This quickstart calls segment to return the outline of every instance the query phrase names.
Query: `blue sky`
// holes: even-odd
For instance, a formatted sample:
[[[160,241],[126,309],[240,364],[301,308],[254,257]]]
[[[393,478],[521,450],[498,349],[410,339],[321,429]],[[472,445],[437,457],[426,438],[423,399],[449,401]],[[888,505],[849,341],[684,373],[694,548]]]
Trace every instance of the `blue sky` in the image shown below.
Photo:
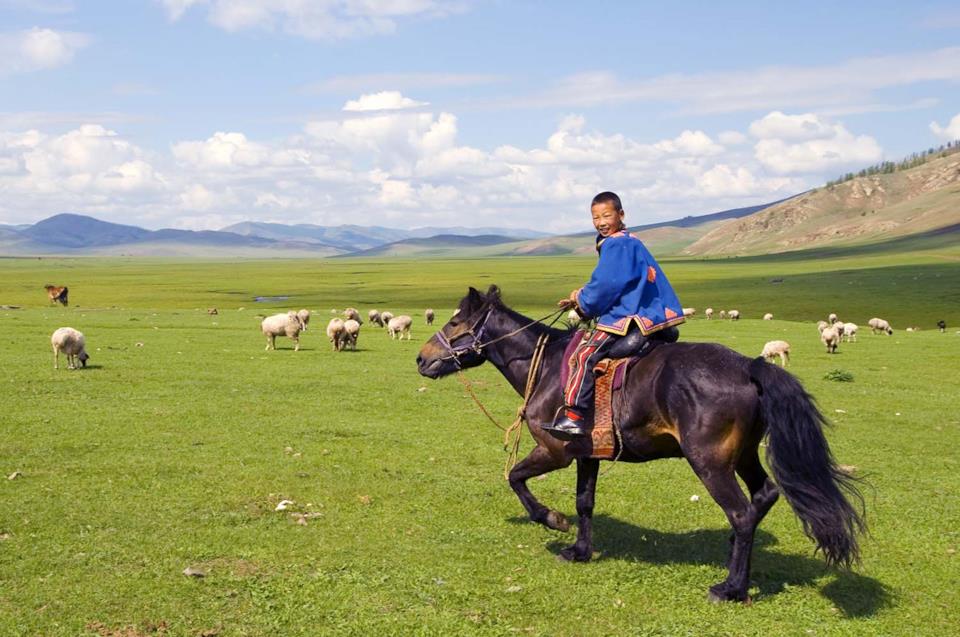
[[[566,231],[588,228],[588,201],[599,189],[619,191],[634,224],[780,199],[848,171],[960,137],[960,8],[954,3],[806,3],[790,10],[776,3],[539,2],[480,0],[171,0],[115,2],[0,0],[0,223],[28,223],[66,210],[149,227],[217,228],[247,219],[295,223],[359,223],[412,227],[426,225],[500,225]]]

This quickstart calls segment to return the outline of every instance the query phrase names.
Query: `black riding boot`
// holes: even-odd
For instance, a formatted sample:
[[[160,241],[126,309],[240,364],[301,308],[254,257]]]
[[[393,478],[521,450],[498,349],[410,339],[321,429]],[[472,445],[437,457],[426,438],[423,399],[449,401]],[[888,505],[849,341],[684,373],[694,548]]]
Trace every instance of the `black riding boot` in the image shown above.
[[[547,431],[556,438],[563,440],[571,440],[575,438],[588,436],[590,432],[590,428],[589,423],[585,415],[578,410],[570,407],[564,407],[558,414],[554,421],[550,424],[541,425],[541,428]]]

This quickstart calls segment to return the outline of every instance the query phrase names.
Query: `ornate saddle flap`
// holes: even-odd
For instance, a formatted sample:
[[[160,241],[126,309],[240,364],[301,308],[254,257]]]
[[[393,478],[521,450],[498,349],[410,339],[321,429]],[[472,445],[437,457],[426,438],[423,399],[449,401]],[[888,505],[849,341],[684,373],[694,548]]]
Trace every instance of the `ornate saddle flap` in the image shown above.
[[[590,457],[598,459],[611,459],[615,457],[617,440],[613,409],[614,396],[622,387],[626,372],[630,365],[632,359],[603,359],[593,370],[596,377],[594,409],[594,420],[591,436],[592,447]]]

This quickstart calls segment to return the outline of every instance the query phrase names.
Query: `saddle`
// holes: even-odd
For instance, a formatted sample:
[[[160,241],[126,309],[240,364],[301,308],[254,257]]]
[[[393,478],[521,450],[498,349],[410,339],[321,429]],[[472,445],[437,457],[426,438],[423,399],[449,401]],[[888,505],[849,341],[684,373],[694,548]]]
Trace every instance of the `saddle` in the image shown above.
[[[595,381],[594,417],[589,441],[575,441],[567,444],[585,445],[584,454],[591,458],[600,459],[611,459],[615,457],[617,442],[613,409],[614,397],[619,395],[627,372],[638,361],[662,344],[676,342],[680,335],[676,327],[669,327],[645,337],[639,330],[634,330],[618,340],[610,349],[608,358],[601,360],[593,369]],[[585,330],[580,330],[573,335],[565,351],[561,376],[562,385],[565,386],[570,374],[569,361],[573,353],[585,334]]]

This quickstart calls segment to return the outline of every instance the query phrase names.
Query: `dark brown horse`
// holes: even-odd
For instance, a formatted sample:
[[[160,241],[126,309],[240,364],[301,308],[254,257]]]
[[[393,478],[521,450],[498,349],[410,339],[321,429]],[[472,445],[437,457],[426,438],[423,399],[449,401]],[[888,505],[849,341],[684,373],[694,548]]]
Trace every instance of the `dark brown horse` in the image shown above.
[[[624,382],[618,417],[623,447],[618,461],[639,462],[669,457],[685,457],[716,502],[722,507],[733,529],[727,579],[709,588],[711,601],[747,600],[751,553],[756,528],[782,492],[827,562],[847,566],[858,559],[857,535],[863,531],[862,500],[852,480],[836,466],[822,431],[825,421],[809,395],[791,374],[760,359],[750,359],[716,343],[678,343],[659,345],[631,368]],[[460,311],[423,346],[417,359],[420,374],[434,379],[490,361],[522,396],[535,344],[541,335],[549,335],[542,362],[526,411],[527,426],[537,444],[533,451],[511,470],[508,481],[533,521],[563,532],[570,527],[564,516],[540,503],[527,488],[528,479],[577,462],[577,541],[560,552],[562,559],[587,562],[593,553],[591,526],[599,461],[586,456],[581,444],[557,440],[539,427],[552,420],[563,399],[559,380],[564,349],[572,333],[538,324],[504,306],[495,286],[485,295],[472,288],[459,305]],[[767,476],[757,451],[765,435],[768,441],[767,456],[776,483]],[[736,481],[739,474],[751,494],[748,499]],[[858,502],[859,507],[852,506],[847,496]]]
[[[64,306],[68,306],[68,289],[66,286],[62,286],[45,285],[44,287],[47,292],[50,303],[55,305],[58,301]]]

